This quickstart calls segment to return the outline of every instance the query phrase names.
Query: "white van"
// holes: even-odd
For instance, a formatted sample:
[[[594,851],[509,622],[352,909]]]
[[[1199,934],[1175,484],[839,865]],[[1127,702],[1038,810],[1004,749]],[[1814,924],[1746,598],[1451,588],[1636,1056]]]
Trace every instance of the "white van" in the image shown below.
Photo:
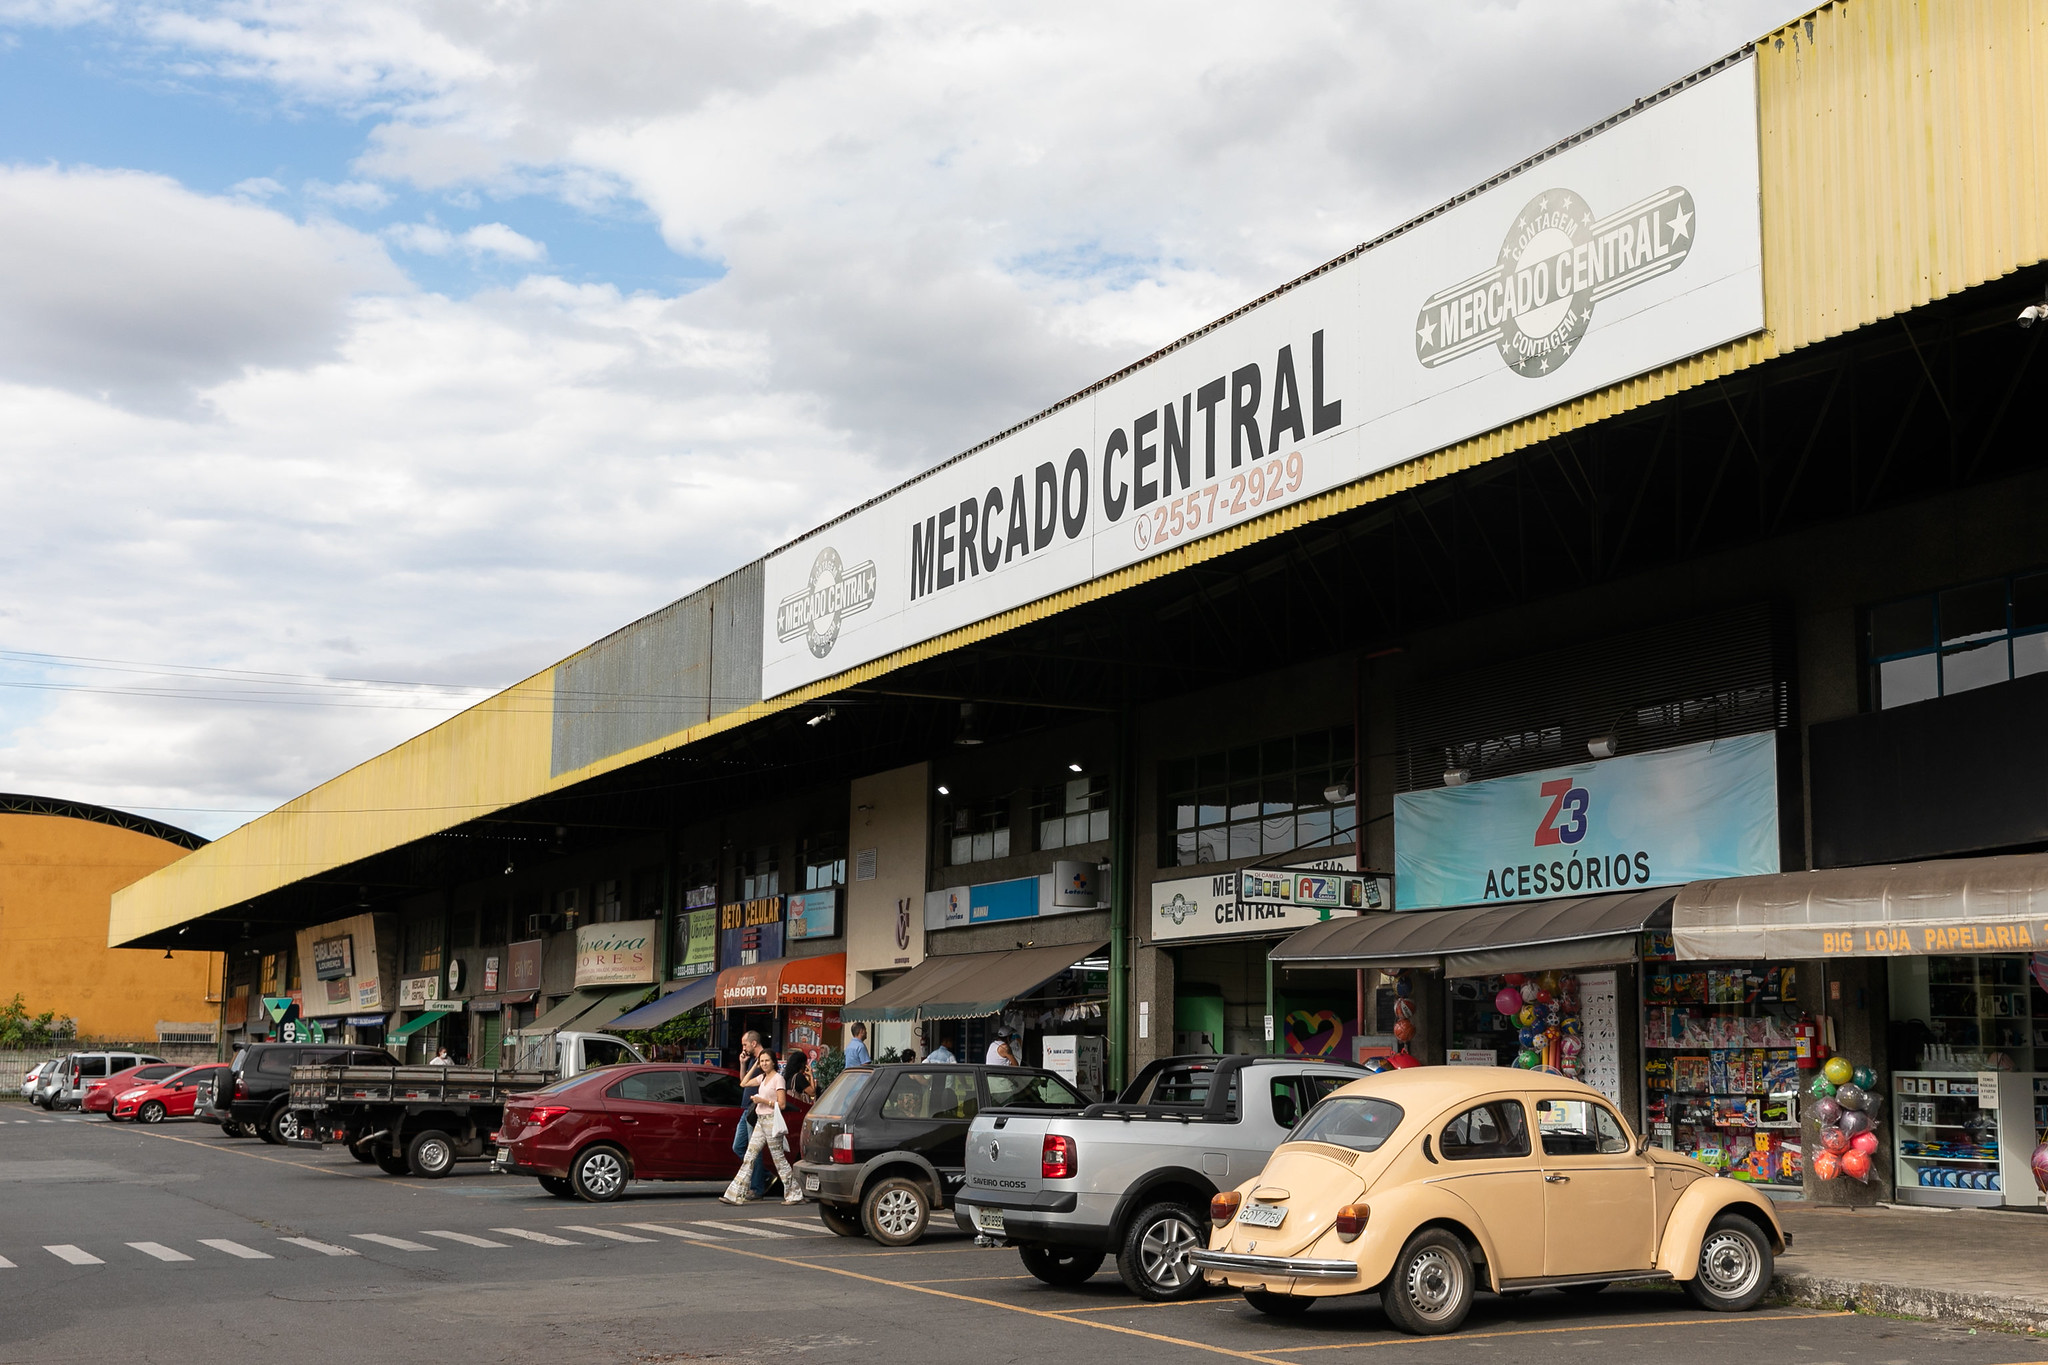
[[[60,1063],[53,1084],[40,1092],[36,1102],[46,1109],[77,1108],[94,1083],[116,1073],[138,1066],[161,1063],[165,1060],[154,1055],[120,1051],[73,1052]]]

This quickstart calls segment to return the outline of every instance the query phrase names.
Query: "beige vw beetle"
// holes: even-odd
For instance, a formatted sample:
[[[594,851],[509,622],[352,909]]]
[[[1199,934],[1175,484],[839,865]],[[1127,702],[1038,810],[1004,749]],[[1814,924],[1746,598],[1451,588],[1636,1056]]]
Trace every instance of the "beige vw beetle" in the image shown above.
[[[1509,1069],[1436,1066],[1388,1072],[1349,1084],[1324,1099],[1295,1127],[1259,1176],[1213,1199],[1211,1247],[1190,1254],[1211,1282],[1241,1288],[1251,1306],[1274,1317],[1300,1314],[1320,1298],[1377,1292],[1392,1323],[1417,1335],[1451,1332],[1463,1322],[1478,1287],[1504,1293],[1544,1287],[1589,1295],[1618,1280],[1678,1280],[1702,1308],[1738,1312],[1759,1303],[1772,1282],[1773,1256],[1789,1244],[1766,1198],[1694,1161],[1638,1142],[1603,1094],[1574,1080]]]

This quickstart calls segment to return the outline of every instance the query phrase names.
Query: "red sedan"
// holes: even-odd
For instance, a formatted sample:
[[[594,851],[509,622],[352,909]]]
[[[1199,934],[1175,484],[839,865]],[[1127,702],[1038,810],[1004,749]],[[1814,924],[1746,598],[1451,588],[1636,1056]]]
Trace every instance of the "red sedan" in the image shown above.
[[[507,1104],[498,1136],[497,1169],[536,1177],[550,1194],[604,1203],[618,1197],[630,1180],[730,1180],[740,1165],[731,1147],[742,1107],[738,1074],[726,1069],[674,1064],[612,1066],[512,1098]],[[792,1100],[784,1111],[788,1128],[787,1151],[795,1159],[806,1105]]]
[[[189,1064],[177,1063],[153,1063],[129,1068],[91,1083],[81,1102],[81,1113],[107,1113],[111,1119],[115,1100],[122,1092],[139,1084],[164,1078],[187,1068]]]
[[[188,1118],[193,1116],[201,1090],[212,1086],[219,1077],[230,1073],[231,1069],[227,1064],[209,1063],[184,1068],[160,1079],[128,1086],[116,1095],[110,1115],[114,1120],[131,1119],[146,1124],[154,1124],[173,1117]]]

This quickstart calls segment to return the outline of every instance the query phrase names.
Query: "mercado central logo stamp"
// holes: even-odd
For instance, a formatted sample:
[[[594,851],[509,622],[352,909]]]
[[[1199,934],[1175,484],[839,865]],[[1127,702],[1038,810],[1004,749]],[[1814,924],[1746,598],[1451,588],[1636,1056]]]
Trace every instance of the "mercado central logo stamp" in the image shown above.
[[[780,600],[775,621],[778,638],[786,642],[803,635],[812,656],[822,659],[832,650],[845,619],[868,609],[874,602],[878,575],[873,560],[844,568],[837,551],[827,546],[815,559],[804,590]]]
[[[1587,334],[1598,301],[1674,271],[1683,263],[1693,244],[1695,211],[1691,193],[1675,185],[1599,219],[1580,196],[1567,189],[1550,189],[1531,200],[1517,217],[1490,268],[1433,295],[1420,307],[1416,332],[1416,355],[1424,367],[1444,365],[1491,344],[1510,369],[1527,378],[1545,375],[1565,363]]]

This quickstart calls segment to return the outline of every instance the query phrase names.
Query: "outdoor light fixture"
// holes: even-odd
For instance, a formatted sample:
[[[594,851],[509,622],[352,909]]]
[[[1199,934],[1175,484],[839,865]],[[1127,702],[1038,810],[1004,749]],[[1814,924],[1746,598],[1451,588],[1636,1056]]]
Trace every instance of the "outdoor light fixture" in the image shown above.
[[[2017,321],[2023,329],[2032,327],[2036,322],[2048,317],[2048,294],[2044,294],[2044,300],[2028,306],[2019,313]]]
[[[1071,772],[1078,773],[1083,772],[1083,766],[1078,763],[1070,763],[1068,767]]]
[[[1470,779],[1470,769],[1462,767],[1457,767],[1445,771],[1443,778],[1444,785],[1452,787],[1465,785]]]
[[[975,705],[971,702],[963,702],[960,706],[960,728],[953,743],[960,746],[977,746],[983,743],[979,731]]]
[[[937,793],[943,796],[950,795],[950,790],[948,786],[943,784],[936,786]]]
[[[508,876],[512,876],[515,870],[514,864],[509,858],[503,869],[503,875]]]
[[[1323,788],[1323,796],[1325,801],[1333,805],[1343,804],[1351,799],[1353,794],[1352,789],[1348,780],[1344,780]]]
[[[811,717],[805,721],[806,725],[814,728],[836,717],[836,709],[829,707],[823,711]]]
[[[1588,740],[1587,750],[1594,759],[1604,759],[1614,757],[1620,747],[1616,735],[1608,734]]]

